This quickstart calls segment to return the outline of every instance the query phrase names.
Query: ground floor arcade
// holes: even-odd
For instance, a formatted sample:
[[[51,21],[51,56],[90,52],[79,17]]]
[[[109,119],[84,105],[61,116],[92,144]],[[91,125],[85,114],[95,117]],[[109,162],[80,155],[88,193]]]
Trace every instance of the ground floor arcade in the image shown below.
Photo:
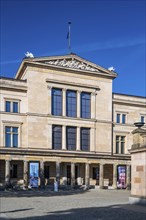
[[[103,159],[96,159],[92,160],[92,159],[81,158],[45,157],[36,157],[14,156],[8,157],[10,156],[4,157],[0,159],[0,184],[3,188],[5,185],[10,183],[14,185],[18,185],[22,187],[31,187],[31,183],[34,178],[37,182],[38,187],[46,187],[53,186],[56,180],[60,186],[70,186],[72,187],[84,185],[87,187],[91,186],[96,186],[100,188],[117,188],[118,176],[118,167],[124,167],[125,169],[124,175],[125,181],[121,187],[125,188],[129,187],[131,181],[130,162],[129,160]],[[36,169],[34,173],[33,169]]]

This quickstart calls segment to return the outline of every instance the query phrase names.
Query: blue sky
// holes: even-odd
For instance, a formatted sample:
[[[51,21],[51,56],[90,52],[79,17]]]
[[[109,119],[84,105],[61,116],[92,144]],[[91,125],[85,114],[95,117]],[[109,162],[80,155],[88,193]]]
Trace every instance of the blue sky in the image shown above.
[[[74,1],[52,0],[0,0],[1,4],[1,38],[0,75],[8,77],[14,77],[19,66],[27,51],[29,51],[33,53],[35,57],[44,56],[61,55],[68,54],[68,46],[66,37],[68,30],[68,21],[72,21],[71,28],[71,47],[73,52],[82,57],[106,68],[113,66],[118,74],[118,78],[114,80],[113,87],[113,92],[142,96],[146,96],[146,68],[145,64],[146,56],[146,48],[145,44],[146,34],[146,16],[146,0],[72,0]]]

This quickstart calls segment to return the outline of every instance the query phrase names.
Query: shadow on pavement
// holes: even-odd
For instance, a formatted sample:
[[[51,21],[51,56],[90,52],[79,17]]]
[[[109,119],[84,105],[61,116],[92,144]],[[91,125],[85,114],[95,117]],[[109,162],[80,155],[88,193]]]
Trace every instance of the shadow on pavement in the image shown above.
[[[86,220],[145,220],[146,218],[146,212],[144,207],[140,207],[127,204],[128,205],[121,205],[117,204],[119,205],[115,205],[103,207],[96,207],[82,208],[65,210],[61,211],[49,212],[42,216],[36,216],[24,218],[15,218],[17,220],[83,220],[81,219]],[[1,218],[1,220],[7,219],[5,218]]]

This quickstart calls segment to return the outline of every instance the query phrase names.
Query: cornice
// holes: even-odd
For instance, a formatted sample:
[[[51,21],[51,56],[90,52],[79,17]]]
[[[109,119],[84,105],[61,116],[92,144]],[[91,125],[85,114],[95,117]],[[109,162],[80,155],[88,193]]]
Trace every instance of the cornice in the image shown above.
[[[4,148],[0,148],[0,153],[1,155],[5,154],[6,155],[11,154],[11,156],[14,155],[32,156],[49,156],[69,158],[77,158],[94,159],[103,159],[120,160],[125,160],[129,161],[131,158],[131,156],[129,155],[120,155],[102,154],[98,154],[98,152],[95,153],[91,152],[76,152],[78,151],[72,152],[61,150],[60,151],[54,150],[49,150],[31,149],[24,149],[16,148],[18,149],[10,148],[8,149]]]
[[[94,86],[90,85],[84,84],[73,82],[63,81],[51,79],[46,79],[46,82],[50,83],[54,84],[52,83],[58,84],[67,85],[78,86],[84,88],[89,88],[97,90],[100,90],[99,86],[96,86],[92,85]]]

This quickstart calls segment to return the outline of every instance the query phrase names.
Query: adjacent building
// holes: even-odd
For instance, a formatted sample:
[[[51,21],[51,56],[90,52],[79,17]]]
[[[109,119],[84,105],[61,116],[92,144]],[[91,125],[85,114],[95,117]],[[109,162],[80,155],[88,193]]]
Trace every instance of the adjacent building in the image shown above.
[[[133,138],[131,133],[134,129],[134,121],[146,121],[146,98],[142,97],[129,95],[112,93],[112,81],[117,77],[116,73],[86,60],[74,54],[62,56],[45,57],[35,58],[24,58],[21,64],[14,79],[10,78],[0,78],[0,85],[0,183],[2,187],[10,183],[27,187],[41,187],[53,185],[56,180],[62,186],[69,185],[73,187],[76,185],[95,185],[101,188],[105,187],[112,188],[125,188],[130,185],[130,171],[131,157],[128,150],[131,148]]]

